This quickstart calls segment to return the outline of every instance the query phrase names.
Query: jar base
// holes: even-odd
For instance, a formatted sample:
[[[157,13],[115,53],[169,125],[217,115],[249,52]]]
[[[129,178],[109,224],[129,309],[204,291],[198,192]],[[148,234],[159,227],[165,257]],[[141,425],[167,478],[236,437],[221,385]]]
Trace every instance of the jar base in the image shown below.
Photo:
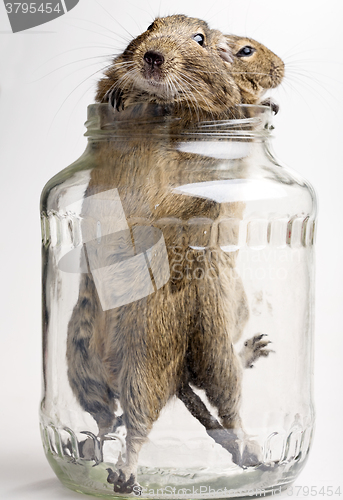
[[[138,497],[142,499],[206,499],[250,497],[263,497],[280,493],[289,487],[294,481],[304,466],[306,460],[278,464],[271,467],[263,466],[256,468],[242,469],[238,468],[227,471],[212,471],[208,468],[195,470],[189,469],[175,469],[139,467],[137,479],[139,484],[131,494],[118,494],[113,491],[113,486],[107,482],[108,473],[106,469],[110,467],[113,468],[113,464],[104,462],[97,464],[93,461],[56,456],[49,450],[46,455],[50,465],[61,482],[70,489],[77,492],[103,498],[131,498]]]

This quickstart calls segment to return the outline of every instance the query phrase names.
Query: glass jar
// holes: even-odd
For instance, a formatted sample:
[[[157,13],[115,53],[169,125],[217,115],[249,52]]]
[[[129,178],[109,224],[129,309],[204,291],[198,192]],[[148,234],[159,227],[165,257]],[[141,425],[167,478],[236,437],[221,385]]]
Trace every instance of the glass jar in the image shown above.
[[[312,186],[298,175],[279,165],[269,150],[272,110],[263,106],[241,106],[235,120],[202,123],[186,129],[157,105],[141,106],[118,112],[105,104],[89,105],[87,131],[88,145],[83,156],[48,182],[41,196],[43,271],[43,395],[40,414],[43,445],[49,462],[60,480],[71,489],[99,496],[139,496],[146,498],[226,498],[280,491],[293,482],[305,464],[312,439],[314,412],[312,404],[313,264],[316,200]]]

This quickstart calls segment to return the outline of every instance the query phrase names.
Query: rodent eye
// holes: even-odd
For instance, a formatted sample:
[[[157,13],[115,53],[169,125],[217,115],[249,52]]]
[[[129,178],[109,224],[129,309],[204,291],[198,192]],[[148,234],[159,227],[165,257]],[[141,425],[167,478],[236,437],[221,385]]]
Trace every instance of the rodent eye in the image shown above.
[[[235,55],[238,57],[246,57],[251,56],[255,51],[256,53],[256,49],[250,46],[246,46],[239,50],[239,52]]]
[[[147,30],[151,30],[153,28],[154,24],[154,22],[152,23],[148,26]]]
[[[193,38],[198,44],[202,46],[204,43],[204,35],[200,34],[197,34],[193,36]]]

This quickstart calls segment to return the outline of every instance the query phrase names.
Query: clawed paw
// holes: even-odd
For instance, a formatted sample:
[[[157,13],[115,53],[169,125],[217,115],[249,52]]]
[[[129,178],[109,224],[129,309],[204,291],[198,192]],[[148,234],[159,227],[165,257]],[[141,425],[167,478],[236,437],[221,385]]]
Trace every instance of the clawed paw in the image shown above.
[[[276,115],[279,111],[280,107],[279,107],[278,103],[277,103],[270,98],[266,98],[261,104],[262,105],[270,107],[274,114]]]
[[[110,468],[107,468],[108,473],[107,482],[113,484],[114,492],[121,493],[131,493],[136,485],[138,488],[138,484],[136,483],[134,475],[131,473],[128,479],[126,479],[126,474],[120,468],[117,473]]]
[[[260,357],[268,357],[269,353],[275,351],[266,348],[271,342],[271,341],[263,339],[263,337],[266,337],[266,334],[257,334],[252,338],[244,342],[244,346],[240,353],[241,358],[243,362],[244,368],[249,368],[253,367],[253,363]]]
[[[123,94],[121,90],[117,88],[112,88],[106,93],[105,97],[105,101],[106,100],[110,103],[112,107],[116,109],[117,111],[124,110],[124,103]]]

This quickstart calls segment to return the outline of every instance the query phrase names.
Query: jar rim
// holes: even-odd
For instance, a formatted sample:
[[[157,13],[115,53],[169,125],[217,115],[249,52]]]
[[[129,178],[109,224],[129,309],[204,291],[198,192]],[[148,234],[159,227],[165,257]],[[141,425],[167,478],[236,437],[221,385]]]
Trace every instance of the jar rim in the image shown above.
[[[192,123],[185,127],[177,128],[182,120],[168,113],[165,106],[153,103],[139,103],[119,111],[106,103],[93,103],[87,106],[87,120],[85,124],[87,130],[85,136],[94,139],[108,139],[109,137],[147,135],[159,136],[172,135],[183,136],[218,137],[222,139],[226,137],[246,137],[263,138],[270,135],[270,131],[274,128],[272,124],[273,112],[271,106],[259,104],[240,104],[229,109],[235,118],[223,120],[206,120]]]

